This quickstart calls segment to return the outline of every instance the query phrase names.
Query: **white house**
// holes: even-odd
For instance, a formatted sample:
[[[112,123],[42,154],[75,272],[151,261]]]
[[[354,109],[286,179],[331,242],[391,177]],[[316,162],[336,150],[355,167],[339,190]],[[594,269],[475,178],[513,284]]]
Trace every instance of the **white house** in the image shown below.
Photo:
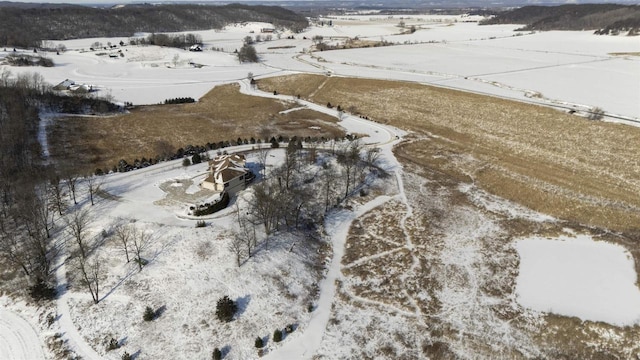
[[[235,192],[244,189],[245,185],[253,179],[254,175],[249,169],[245,167],[246,160],[244,155],[240,154],[234,154],[228,155],[217,155],[214,159],[209,161],[209,176],[200,184],[203,188],[219,192],[225,191],[230,192]]]

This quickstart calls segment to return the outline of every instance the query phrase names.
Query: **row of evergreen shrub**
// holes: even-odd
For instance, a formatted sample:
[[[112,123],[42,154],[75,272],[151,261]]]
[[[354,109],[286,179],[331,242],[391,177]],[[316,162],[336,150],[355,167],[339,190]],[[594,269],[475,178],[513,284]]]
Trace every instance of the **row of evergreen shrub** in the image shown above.
[[[195,101],[195,99],[191,97],[182,97],[178,98],[173,98],[164,100],[164,104],[175,104],[190,103],[194,103]]]
[[[210,142],[204,146],[198,145],[188,145],[184,148],[180,148],[173,154],[164,156],[158,155],[154,158],[148,158],[135,159],[133,164],[129,164],[126,160],[122,159],[115,165],[111,169],[107,168],[102,169],[98,167],[95,171],[95,175],[104,175],[110,172],[126,172],[147,167],[165,161],[178,159],[203,153],[207,151],[219,149],[239,145],[270,143],[271,147],[275,148],[279,147],[279,143],[296,141],[297,142],[305,142],[322,143],[333,140],[340,141],[345,139],[351,141],[355,140],[358,136],[348,134],[344,137],[337,137],[333,138],[323,137],[300,137],[294,136],[290,138],[282,135],[263,139],[251,137],[250,139],[242,138],[235,140],[228,141]]]

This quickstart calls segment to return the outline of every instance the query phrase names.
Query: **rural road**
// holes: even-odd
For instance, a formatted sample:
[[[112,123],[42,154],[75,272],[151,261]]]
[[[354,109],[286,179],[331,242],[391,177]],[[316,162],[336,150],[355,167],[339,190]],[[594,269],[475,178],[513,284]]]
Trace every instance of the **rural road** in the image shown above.
[[[41,341],[36,330],[32,327],[30,323],[15,313],[4,309],[0,309],[0,359],[5,360],[36,360],[45,359]]]

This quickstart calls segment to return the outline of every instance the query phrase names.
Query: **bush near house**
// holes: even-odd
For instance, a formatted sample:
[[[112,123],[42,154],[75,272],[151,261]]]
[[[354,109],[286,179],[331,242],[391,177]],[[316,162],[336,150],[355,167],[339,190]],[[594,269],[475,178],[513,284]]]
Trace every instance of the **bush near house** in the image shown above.
[[[229,203],[230,199],[228,193],[224,192],[221,199],[219,201],[212,204],[205,204],[204,206],[196,208],[193,212],[193,216],[202,216],[212,214],[225,208],[226,208]]]

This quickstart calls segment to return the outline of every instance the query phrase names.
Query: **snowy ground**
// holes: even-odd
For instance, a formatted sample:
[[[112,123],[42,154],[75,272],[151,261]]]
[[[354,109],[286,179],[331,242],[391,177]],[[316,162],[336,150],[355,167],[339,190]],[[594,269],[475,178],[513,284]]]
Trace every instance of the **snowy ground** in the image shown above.
[[[151,46],[127,46],[120,48],[126,57],[111,58],[95,54],[108,51],[87,51],[94,42],[117,44],[121,41],[128,42],[127,38],[70,40],[61,42],[70,50],[60,55],[49,54],[57,64],[54,68],[11,68],[12,73],[38,71],[50,82],[56,84],[66,79],[95,86],[119,101],[129,101],[135,104],[158,103],[168,98],[188,96],[199,98],[216,84],[232,82],[245,77],[250,72],[257,76],[281,75],[293,71],[414,81],[578,110],[600,107],[610,114],[625,119],[640,119],[640,106],[637,100],[640,96],[640,58],[629,54],[640,52],[640,42],[633,36],[595,36],[590,31],[522,33],[512,31],[520,25],[478,26],[475,18],[426,16],[401,19],[354,15],[332,20],[335,25],[315,25],[298,34],[284,33],[271,35],[273,40],[257,43],[256,47],[262,59],[261,64],[238,64],[233,51],[241,46],[243,37],[260,35],[264,39],[267,34],[260,34],[260,29],[269,24],[257,23],[231,26],[219,31],[196,31],[203,39],[205,51],[199,53]],[[349,38],[405,44],[398,46],[307,53],[313,46],[312,37],[321,35],[325,42],[339,44]],[[406,30],[398,27],[400,20],[417,28],[414,34],[399,34]],[[189,62],[205,65],[200,68],[190,67]],[[223,52],[210,50],[222,47]]]
[[[181,187],[189,196],[197,192],[192,181],[201,177],[206,165],[184,168],[176,160],[129,173],[106,176],[102,187],[105,197],[93,208],[84,201],[80,206],[93,209],[92,233],[98,241],[103,230],[109,233],[116,221],[132,221],[153,236],[153,244],[147,253],[151,263],[140,273],[107,238],[100,254],[110,267],[100,304],[92,306],[90,296],[67,273],[70,264],[61,263],[56,275],[63,290],[57,305],[57,319],[51,331],[60,331],[70,348],[85,359],[118,358],[124,349],[141,359],[191,357],[208,359],[214,346],[222,348],[231,360],[257,357],[252,341],[257,336],[270,337],[274,330],[293,322],[298,329],[280,345],[268,340],[267,356],[273,359],[362,356],[419,358],[439,351],[465,358],[500,356],[504,358],[540,356],[542,348],[531,335],[543,328],[542,312],[581,316],[594,310],[570,312],[575,298],[541,297],[539,269],[552,263],[540,263],[540,240],[521,240],[514,246],[505,220],[545,223],[553,220],[491,197],[473,188],[451,188],[402,168],[390,150],[404,132],[350,116],[341,124],[351,132],[369,134],[368,146],[379,146],[392,183],[385,194],[352,204],[352,209],[333,213],[325,222],[333,253],[321,282],[309,269],[310,255],[298,250],[286,252],[297,238],[284,237],[238,270],[226,245],[234,221],[230,210],[207,219],[208,227],[197,230],[179,203],[161,203],[166,194],[161,188],[185,180]],[[613,52],[639,52],[640,44],[635,37],[596,37],[587,32],[550,32],[514,36],[512,25],[480,27],[459,17],[430,17],[401,19],[419,29],[413,34],[397,35],[399,18],[354,15],[336,20],[333,26],[313,27],[291,40],[287,37],[257,44],[263,63],[238,65],[232,52],[246,35],[255,35],[264,24],[233,26],[221,31],[201,32],[206,48],[222,47],[224,52],[208,50],[201,53],[157,47],[124,46],[125,58],[110,58],[86,51],[94,41],[118,43],[121,39],[84,39],[63,42],[71,50],[58,56],[51,53],[57,67],[35,69],[9,68],[14,73],[38,70],[53,84],[66,79],[93,85],[119,100],[142,104],[183,96],[199,97],[216,84],[239,81],[250,72],[259,77],[298,71],[418,81],[524,100],[602,107],[607,112],[640,119],[640,78],[638,57],[609,55]],[[637,288],[623,251],[600,244],[593,259],[601,263],[600,274],[618,279],[627,303],[608,315],[582,318],[638,326]],[[39,352],[38,333],[43,333],[43,319],[15,317],[20,307],[11,302],[0,314],[0,339],[15,337],[16,341],[0,342],[0,356],[33,350],[15,358],[54,358]],[[308,53],[314,34],[336,43],[349,37],[405,43],[401,46]],[[213,317],[216,299],[227,294],[240,302],[240,317],[231,325],[220,325]],[[566,248],[555,243],[545,249],[566,265],[563,256],[576,251],[586,252],[583,243],[565,240]],[[141,320],[145,305],[163,310],[159,318],[150,324]],[[116,337],[125,347],[117,352],[105,353],[105,339]],[[338,116],[333,109],[300,101],[301,105]],[[306,312],[316,283],[319,291],[313,313]],[[242,92],[252,92],[247,81],[241,81]],[[358,238],[372,245],[358,248]],[[201,68],[190,67],[189,62],[206,65]],[[586,271],[574,275],[584,280]],[[567,272],[559,264],[555,272]]]
[[[637,277],[632,256],[623,247],[605,242],[597,242],[587,236],[582,235],[575,238],[562,237],[558,239],[527,238],[518,241],[516,245],[521,261],[516,289],[519,304],[538,311],[554,313],[567,316],[576,316],[583,320],[602,321],[621,326],[633,325],[640,323],[640,291],[636,285]]]

